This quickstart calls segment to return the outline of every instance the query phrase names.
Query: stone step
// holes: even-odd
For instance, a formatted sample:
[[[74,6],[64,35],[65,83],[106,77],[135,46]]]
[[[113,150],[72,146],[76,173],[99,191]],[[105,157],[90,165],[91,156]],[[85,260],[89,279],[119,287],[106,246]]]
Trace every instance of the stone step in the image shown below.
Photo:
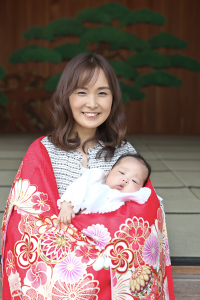
[[[173,274],[173,278],[175,295],[175,299],[178,300],[199,300],[200,298],[200,275],[196,275],[180,274]]]
[[[200,266],[172,266],[173,279],[175,295],[176,300],[199,300],[200,298]]]
[[[200,266],[172,266],[172,271],[173,275],[178,275],[176,274],[185,275],[183,274],[190,275],[200,275]]]

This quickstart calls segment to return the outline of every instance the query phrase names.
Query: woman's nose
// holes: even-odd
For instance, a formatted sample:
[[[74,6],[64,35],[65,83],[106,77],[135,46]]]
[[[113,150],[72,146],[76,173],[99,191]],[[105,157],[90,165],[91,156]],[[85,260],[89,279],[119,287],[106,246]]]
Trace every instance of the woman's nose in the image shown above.
[[[98,107],[98,102],[95,96],[91,95],[88,97],[88,100],[86,106],[92,109],[94,109]]]

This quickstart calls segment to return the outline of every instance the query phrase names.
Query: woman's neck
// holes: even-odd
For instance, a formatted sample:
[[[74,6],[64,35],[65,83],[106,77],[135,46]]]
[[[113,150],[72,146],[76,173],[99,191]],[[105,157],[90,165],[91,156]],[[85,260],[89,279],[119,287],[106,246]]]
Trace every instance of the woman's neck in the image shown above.
[[[82,131],[78,130],[76,132],[76,128],[73,132],[74,137],[75,136],[77,132],[81,142],[81,147],[84,143],[84,142],[91,138],[95,135],[96,130],[80,130]],[[96,141],[92,140],[94,141],[89,142],[86,146],[87,149],[96,145],[97,143],[97,141]]]

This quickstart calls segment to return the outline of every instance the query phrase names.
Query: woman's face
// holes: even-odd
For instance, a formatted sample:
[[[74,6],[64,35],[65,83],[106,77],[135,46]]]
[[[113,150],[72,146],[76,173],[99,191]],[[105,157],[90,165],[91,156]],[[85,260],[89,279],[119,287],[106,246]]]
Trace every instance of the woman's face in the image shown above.
[[[97,127],[101,125],[108,117],[110,113],[112,104],[113,97],[109,86],[108,81],[102,69],[100,69],[98,79],[93,83],[92,80],[85,86],[78,86],[76,90],[72,94],[69,98],[69,101],[73,116],[74,120],[74,126],[73,131],[79,134],[80,138],[85,134],[90,137],[91,137],[95,134]]]

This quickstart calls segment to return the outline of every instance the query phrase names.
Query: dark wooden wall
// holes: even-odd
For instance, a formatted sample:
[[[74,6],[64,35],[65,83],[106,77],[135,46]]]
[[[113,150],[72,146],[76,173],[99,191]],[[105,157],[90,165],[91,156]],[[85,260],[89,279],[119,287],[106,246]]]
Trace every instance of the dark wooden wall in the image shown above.
[[[183,80],[183,85],[179,88],[157,87],[154,86],[143,89],[147,94],[147,98],[142,101],[131,101],[131,103],[124,105],[128,123],[128,133],[161,134],[200,134],[200,73],[190,71],[183,69],[170,69],[170,73],[176,75]],[[68,0],[1,0],[0,11],[0,63],[5,69],[8,74],[19,72],[26,72],[34,70],[37,73],[47,77],[60,71],[64,68],[65,62],[58,65],[51,63],[31,63],[12,65],[8,63],[8,58],[12,52],[29,44],[33,44],[33,41],[28,42],[21,39],[21,34],[30,27],[38,25],[43,26],[47,25],[52,20],[62,17],[74,17],[79,11],[91,6],[96,7],[104,3],[111,2],[106,0],[76,0],[72,1]],[[183,55],[187,55],[200,61],[200,0],[119,0],[118,2],[123,3],[132,10],[134,10],[146,7],[163,15],[167,18],[166,24],[160,27],[155,25],[139,24],[133,26],[133,32],[143,39],[147,39],[163,30],[184,40],[188,43],[188,48],[179,52]],[[52,48],[60,42],[49,43],[45,41],[37,41],[37,45],[46,46]],[[178,51],[161,49],[162,53],[167,54],[177,53]]]

